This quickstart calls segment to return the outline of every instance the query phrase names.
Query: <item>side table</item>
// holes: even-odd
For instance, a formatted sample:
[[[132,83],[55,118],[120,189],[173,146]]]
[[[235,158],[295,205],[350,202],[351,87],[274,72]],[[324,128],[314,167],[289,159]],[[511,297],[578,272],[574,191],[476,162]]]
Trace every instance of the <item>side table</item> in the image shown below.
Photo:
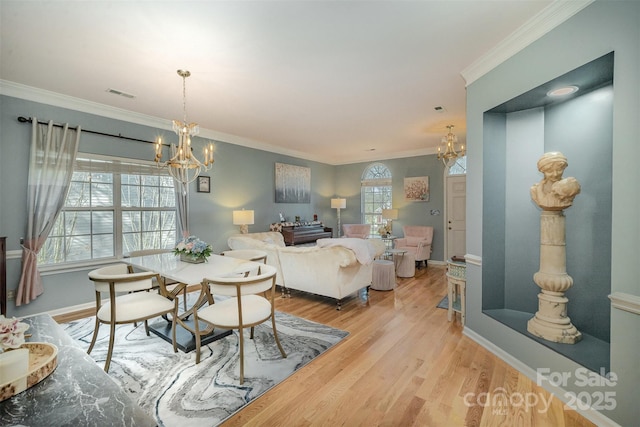
[[[448,285],[448,321],[452,321],[455,312],[459,312],[461,316],[461,323],[464,327],[466,314],[466,262],[455,262],[450,259],[447,262],[447,274],[446,274]]]

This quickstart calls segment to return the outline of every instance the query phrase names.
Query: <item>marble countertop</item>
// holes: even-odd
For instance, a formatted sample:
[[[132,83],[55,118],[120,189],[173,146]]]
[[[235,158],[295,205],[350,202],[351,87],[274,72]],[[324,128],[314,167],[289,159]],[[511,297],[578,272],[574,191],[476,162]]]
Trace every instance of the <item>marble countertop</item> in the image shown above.
[[[31,326],[27,331],[33,335],[27,341],[34,342],[48,342],[58,346],[58,365],[52,374],[38,384],[15,396],[0,403],[0,425],[9,426],[156,426],[156,422],[139,407],[104,371],[100,366],[77,345],[49,315],[38,315],[21,320]]]

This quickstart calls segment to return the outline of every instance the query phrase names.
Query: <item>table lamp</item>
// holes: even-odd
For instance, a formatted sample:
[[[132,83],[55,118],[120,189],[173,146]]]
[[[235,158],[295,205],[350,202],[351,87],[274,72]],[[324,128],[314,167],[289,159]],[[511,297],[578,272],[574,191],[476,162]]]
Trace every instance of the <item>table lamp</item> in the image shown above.
[[[398,209],[383,209],[382,212],[382,218],[386,220],[387,220],[385,227],[387,234],[391,234],[392,232],[392,221],[398,219]]]
[[[233,210],[233,225],[240,225],[240,231],[243,235],[248,233],[248,225],[254,225],[254,210],[246,210]]]

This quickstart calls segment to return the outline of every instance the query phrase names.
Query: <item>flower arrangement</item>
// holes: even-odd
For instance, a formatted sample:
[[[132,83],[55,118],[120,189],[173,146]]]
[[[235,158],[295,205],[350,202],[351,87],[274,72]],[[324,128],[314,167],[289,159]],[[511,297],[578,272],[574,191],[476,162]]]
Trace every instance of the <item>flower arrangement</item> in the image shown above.
[[[185,257],[195,259],[206,259],[212,254],[212,247],[208,244],[197,237],[192,235],[191,235],[177,242],[173,252],[175,255],[179,255],[183,260]]]
[[[20,347],[25,341],[25,336],[24,332],[29,328],[28,324],[20,322],[15,317],[11,319],[7,319],[4,315],[0,315],[0,353],[8,349],[15,349]]]
[[[383,225],[379,227],[377,231],[380,236],[389,236],[391,233],[391,228],[389,223],[385,224],[387,225]]]

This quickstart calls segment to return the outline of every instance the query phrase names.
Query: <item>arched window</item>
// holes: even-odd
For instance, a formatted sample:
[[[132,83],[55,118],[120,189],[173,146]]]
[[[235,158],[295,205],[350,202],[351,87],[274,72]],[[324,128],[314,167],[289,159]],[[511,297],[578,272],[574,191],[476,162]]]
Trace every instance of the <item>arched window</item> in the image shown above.
[[[448,175],[466,175],[467,163],[467,159],[466,155],[461,157],[456,158],[455,162],[449,167],[448,171]]]
[[[361,195],[362,223],[371,225],[371,235],[376,237],[378,228],[383,224],[382,209],[392,209],[392,176],[390,171],[383,163],[375,163],[368,166],[362,174],[361,185]]]

